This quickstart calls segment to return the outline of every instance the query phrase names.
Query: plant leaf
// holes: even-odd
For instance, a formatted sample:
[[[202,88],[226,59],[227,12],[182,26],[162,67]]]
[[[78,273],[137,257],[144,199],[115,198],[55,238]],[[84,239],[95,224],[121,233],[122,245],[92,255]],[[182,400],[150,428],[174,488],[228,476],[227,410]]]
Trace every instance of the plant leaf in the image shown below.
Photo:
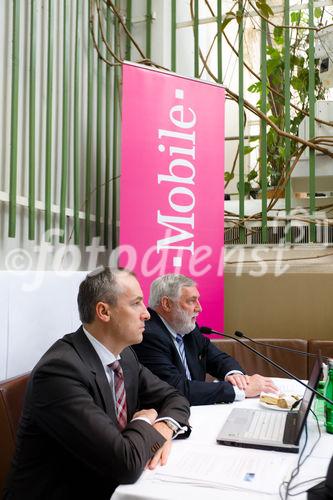
[[[300,24],[299,23],[300,19],[300,13],[298,12],[291,12],[290,17],[292,23]]]
[[[280,59],[271,59],[267,61],[267,72],[268,76],[269,76],[274,73],[276,69],[278,66],[282,66],[282,60]]]
[[[320,18],[322,15],[322,8],[318,7],[317,6],[314,10],[314,17],[316,18]]]
[[[273,31],[274,40],[277,44],[282,45],[284,41],[283,38],[283,28],[279,27],[275,27]]]
[[[248,91],[252,93],[257,93],[261,92],[262,88],[262,82],[257,82],[249,86],[248,89]]]
[[[258,172],[256,170],[252,169],[247,175],[247,180],[250,181],[254,180],[258,175]]]
[[[238,10],[236,13],[236,18],[239,25],[242,20],[244,16],[243,11]]]
[[[236,19],[236,15],[234,12],[230,11],[228,11],[225,15],[223,22],[221,24],[220,28],[222,32],[223,32],[226,27],[232,20]]]
[[[224,173],[224,181],[227,182],[231,181],[234,177],[234,173],[233,173],[226,171]]]
[[[251,153],[255,148],[256,147],[252,147],[247,145],[245,147],[244,145],[243,151],[244,155]]]
[[[265,18],[269,18],[269,16],[274,14],[272,9],[271,8],[266,2],[265,0],[257,0],[256,2],[256,6],[260,12]]]

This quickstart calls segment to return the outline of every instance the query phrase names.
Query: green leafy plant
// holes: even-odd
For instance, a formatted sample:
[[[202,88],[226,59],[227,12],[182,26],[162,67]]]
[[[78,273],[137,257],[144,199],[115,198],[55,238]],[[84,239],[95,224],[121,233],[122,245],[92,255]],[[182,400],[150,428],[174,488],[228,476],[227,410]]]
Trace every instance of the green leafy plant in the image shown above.
[[[309,109],[309,96],[308,92],[309,82],[309,67],[308,30],[296,29],[292,31],[290,47],[290,95],[291,101],[298,109],[293,108],[290,118],[290,132],[294,135],[298,135],[300,125]],[[286,118],[285,111],[285,80],[284,76],[285,62],[284,30],[280,27],[276,27],[268,34],[266,55],[267,67],[267,77],[269,88],[266,88],[269,119],[283,130]],[[286,149],[286,140],[269,127],[267,131],[267,173],[269,186],[276,186],[285,172],[285,167],[288,160]],[[292,12],[290,16],[291,26],[308,25],[307,15],[303,12]],[[318,67],[316,68],[315,77],[315,99],[324,99],[325,91],[321,84]],[[262,94],[265,90],[260,80],[248,88],[249,92]],[[297,143],[290,141],[290,159],[294,155],[297,149]],[[315,8],[315,15],[317,19],[321,18],[322,8]],[[257,108],[261,103],[261,98],[258,99]]]
[[[245,179],[244,185],[244,189],[245,197],[249,195],[253,188],[252,183],[258,176],[258,172],[254,167],[251,171],[246,174]],[[224,176],[224,180],[226,184],[227,185],[234,177],[234,171],[235,163],[234,161],[234,165],[231,171],[225,171]],[[250,154],[255,148],[247,145],[248,146],[244,146],[244,155]],[[237,183],[237,188],[239,191],[239,183]]]
[[[281,130],[285,129],[286,116],[285,111],[285,90],[289,90],[291,104],[293,105],[290,118],[290,134],[298,136],[300,125],[308,112],[309,106],[309,52],[308,29],[298,29],[299,26],[308,26],[308,14],[299,11],[290,13],[290,31],[291,35],[290,44],[290,89],[285,89],[285,64],[286,56],[284,34],[284,27],[267,25],[267,34],[266,60],[267,68],[267,85],[264,89],[262,81],[258,80],[248,88],[249,92],[260,95],[255,107],[261,110],[261,100],[264,91],[266,93],[267,111],[267,118]],[[286,165],[295,155],[299,146],[296,141],[290,141],[289,152],[288,156],[286,145],[286,139],[271,127],[267,127],[267,186],[277,186],[280,181],[284,179]],[[255,187],[260,188],[262,183],[261,173],[260,138],[255,137],[250,139],[251,146],[244,146],[244,154],[248,154],[255,149],[258,151],[256,166],[245,176],[245,195],[249,194]],[[257,0],[255,4],[258,14],[267,19],[274,13],[264,0]],[[319,71],[318,66],[315,71],[315,96],[316,100],[325,98],[325,92],[319,77]],[[233,19],[239,22],[239,12],[227,12],[222,28],[222,32]],[[225,178],[226,186],[234,177],[235,163],[237,159],[238,153],[231,171],[225,171]],[[322,21],[323,8],[316,8],[314,14],[318,24]]]

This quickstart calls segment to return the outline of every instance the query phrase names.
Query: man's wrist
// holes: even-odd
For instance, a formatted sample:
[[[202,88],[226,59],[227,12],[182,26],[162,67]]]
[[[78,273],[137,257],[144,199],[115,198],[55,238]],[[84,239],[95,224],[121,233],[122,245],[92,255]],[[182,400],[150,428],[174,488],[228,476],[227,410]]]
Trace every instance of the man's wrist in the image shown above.
[[[171,430],[173,433],[173,437],[179,430],[179,426],[178,426],[170,420],[166,419],[168,420],[162,420],[162,422],[166,424]]]
[[[185,434],[188,430],[190,428],[186,425],[180,425],[176,420],[171,417],[163,416],[165,417],[160,417],[156,419],[155,423],[162,422],[167,423],[167,425],[170,429],[174,431],[172,437],[174,438],[181,434]]]
[[[166,440],[170,440],[173,438],[174,434],[174,432],[169,426],[165,420],[161,420],[159,421],[154,423],[153,426]]]
[[[243,375],[245,374],[242,371],[238,370],[230,370],[230,371],[226,373],[224,380],[226,380],[226,378],[230,375],[238,374]]]
[[[245,395],[245,391],[241,389],[240,389],[236,386],[232,386],[234,390],[235,394],[235,401],[240,401],[244,400],[246,396]]]

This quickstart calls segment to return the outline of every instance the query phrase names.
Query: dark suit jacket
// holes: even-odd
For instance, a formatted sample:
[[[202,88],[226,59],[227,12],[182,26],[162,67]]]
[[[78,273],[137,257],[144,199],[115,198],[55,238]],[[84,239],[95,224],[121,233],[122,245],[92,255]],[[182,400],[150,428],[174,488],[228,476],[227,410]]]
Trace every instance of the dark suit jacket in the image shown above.
[[[189,401],[191,405],[200,405],[224,402],[232,402],[236,394],[231,384],[222,380],[230,370],[243,370],[234,358],[222,352],[205,337],[201,333],[197,326],[190,334],[184,335],[184,343],[187,361],[192,380],[186,378],[185,370],[182,362],[170,333],[156,312],[149,309],[152,318],[145,323],[145,331],[142,343],[133,347],[141,363],[162,379],[177,388]],[[222,381],[216,383],[212,382],[205,382],[206,372]]]
[[[65,336],[56,342],[41,359],[31,374],[17,441],[17,446],[5,496],[5,500],[38,500],[72,500],[77,499],[108,500],[118,484],[136,482],[147,462],[163,444],[165,440],[152,426],[142,420],[129,423],[122,433],[118,430],[112,392],[99,357],[81,328],[76,332]],[[185,425],[188,421],[189,411],[188,402],[175,389],[159,379],[139,363],[131,347],[121,352],[121,363],[124,374],[129,421],[137,409],[156,408],[160,417],[168,416]]]

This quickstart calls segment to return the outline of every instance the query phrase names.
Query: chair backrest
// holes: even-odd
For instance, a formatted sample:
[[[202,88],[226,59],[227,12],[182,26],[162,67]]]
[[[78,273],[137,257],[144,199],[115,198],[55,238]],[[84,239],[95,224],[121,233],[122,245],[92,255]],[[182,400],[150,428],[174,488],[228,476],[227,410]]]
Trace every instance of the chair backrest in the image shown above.
[[[308,341],[308,352],[312,354],[317,354],[319,351],[324,358],[324,356],[326,357],[333,358],[333,340],[323,340],[313,339]],[[314,359],[309,359],[309,374],[310,374],[314,363]]]
[[[227,339],[220,340],[214,339],[215,345],[221,350],[233,356],[250,376],[255,373],[267,376],[287,378],[285,374],[246,348],[236,341]],[[307,357],[299,356],[284,350],[271,348],[250,343],[246,340],[242,340],[242,342],[254,348],[267,357],[283,367],[290,372],[302,379],[307,379],[308,369],[308,361]],[[254,340],[265,343],[269,343],[279,347],[286,347],[302,351],[307,352],[308,348],[308,341],[301,339],[279,339],[259,338]]]
[[[9,469],[15,448],[16,434],[22,410],[23,404],[29,373],[28,373],[0,382],[0,498]]]

